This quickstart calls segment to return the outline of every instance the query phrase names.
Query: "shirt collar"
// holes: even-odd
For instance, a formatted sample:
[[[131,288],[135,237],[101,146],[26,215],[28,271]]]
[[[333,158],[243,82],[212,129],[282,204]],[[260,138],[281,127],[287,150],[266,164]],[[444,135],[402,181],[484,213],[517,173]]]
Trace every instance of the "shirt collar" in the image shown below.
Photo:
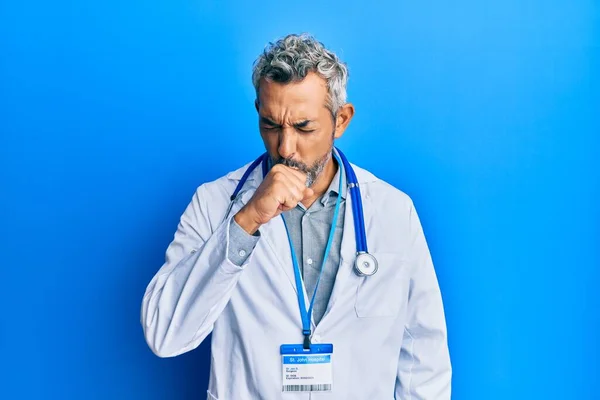
[[[343,167],[342,165],[338,165],[337,171],[328,188],[325,192],[320,201],[326,207],[331,199],[335,198],[338,194],[339,185],[341,177],[341,172]],[[342,187],[341,198],[346,200],[347,185],[342,182]]]

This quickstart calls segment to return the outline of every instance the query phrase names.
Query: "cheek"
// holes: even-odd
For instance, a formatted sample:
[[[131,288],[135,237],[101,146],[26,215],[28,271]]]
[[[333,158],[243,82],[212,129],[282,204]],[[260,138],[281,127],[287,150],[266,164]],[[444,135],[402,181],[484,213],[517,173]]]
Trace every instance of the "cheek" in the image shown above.
[[[271,135],[261,130],[259,130],[261,138],[265,144],[265,146],[269,147],[272,146],[272,145],[274,141],[274,135]]]
[[[272,156],[274,156],[278,154],[278,136],[272,134],[260,132],[260,135],[263,141],[265,148],[271,155]]]
[[[332,146],[333,138],[332,132],[323,131],[315,135],[310,135],[299,137],[297,144],[298,152],[302,159],[309,164],[323,157],[324,153],[328,151]]]

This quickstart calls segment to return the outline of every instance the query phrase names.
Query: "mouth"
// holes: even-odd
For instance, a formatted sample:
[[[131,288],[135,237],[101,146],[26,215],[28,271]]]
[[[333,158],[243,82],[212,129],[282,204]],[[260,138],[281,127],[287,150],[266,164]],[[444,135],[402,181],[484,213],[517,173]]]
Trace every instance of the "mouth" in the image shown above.
[[[310,169],[309,170],[308,166],[303,163],[299,161],[287,159],[278,159],[275,164],[281,164],[288,167],[305,174],[308,174]]]

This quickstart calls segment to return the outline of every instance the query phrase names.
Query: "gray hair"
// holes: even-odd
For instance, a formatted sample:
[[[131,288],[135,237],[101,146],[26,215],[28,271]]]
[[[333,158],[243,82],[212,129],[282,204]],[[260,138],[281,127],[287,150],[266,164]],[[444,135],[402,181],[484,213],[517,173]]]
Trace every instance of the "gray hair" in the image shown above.
[[[310,72],[315,72],[327,81],[328,93],[326,106],[335,116],[340,107],[346,104],[346,86],[348,78],[348,70],[346,64],[339,60],[335,54],[325,48],[323,44],[308,34],[296,35],[292,34],[269,44],[262,54],[255,60],[253,67],[252,80],[258,98],[259,87],[261,78],[280,83],[300,81]]]

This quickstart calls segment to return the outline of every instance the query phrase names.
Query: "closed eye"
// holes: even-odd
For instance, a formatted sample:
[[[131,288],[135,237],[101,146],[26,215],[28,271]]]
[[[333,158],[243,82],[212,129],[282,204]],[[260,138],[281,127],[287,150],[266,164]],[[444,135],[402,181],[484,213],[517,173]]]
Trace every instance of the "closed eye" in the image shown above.
[[[310,120],[304,120],[293,125],[298,130],[304,133],[310,133],[315,131],[316,130],[311,127],[309,127],[309,123],[310,125],[312,121]]]
[[[265,117],[262,117],[260,118],[261,128],[267,130],[272,130],[280,128],[280,126],[274,122],[269,119]]]
[[[281,125],[277,124],[266,117],[261,117],[260,120],[261,129],[269,131],[277,130],[281,129]],[[293,124],[294,128],[298,131],[304,133],[311,133],[317,130],[307,126],[314,121],[308,120],[303,120],[303,121]]]

